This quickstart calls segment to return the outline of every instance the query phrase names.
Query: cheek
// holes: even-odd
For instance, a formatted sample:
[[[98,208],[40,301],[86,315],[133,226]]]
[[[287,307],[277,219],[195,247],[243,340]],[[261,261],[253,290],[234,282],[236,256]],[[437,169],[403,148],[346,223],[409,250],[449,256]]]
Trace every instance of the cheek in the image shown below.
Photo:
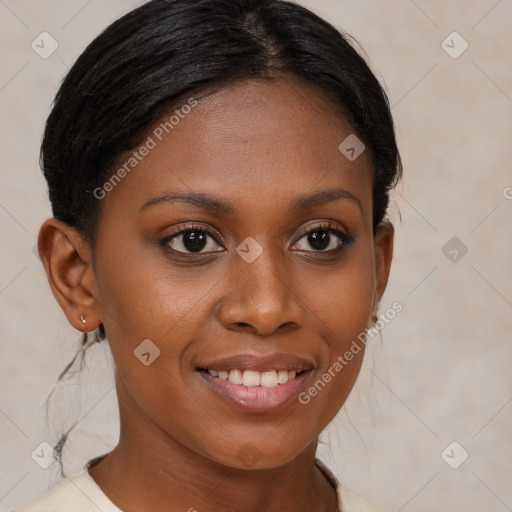
[[[98,266],[102,312],[109,343],[118,372],[119,393],[125,408],[135,407],[135,415],[150,418],[164,430],[193,449],[202,451],[200,439],[212,439],[211,420],[207,409],[190,388],[191,376],[189,354],[212,310],[212,303],[227,269],[219,267],[198,269],[180,268],[168,262],[165,257],[156,255],[156,251],[130,250],[124,247],[122,262],[118,265],[109,265],[106,257],[103,266]],[[190,422],[194,425],[194,436],[190,432]],[[230,437],[224,444],[233,442]]]
[[[125,244],[122,251],[104,251],[98,260],[97,266],[98,298],[99,307],[102,308],[102,319],[113,324],[113,330],[119,329],[121,322],[125,331],[130,335],[149,337],[154,334],[160,337],[188,315],[193,313],[201,298],[215,283],[214,276],[206,272],[199,272],[175,266],[168,262],[158,248],[142,249]]]
[[[132,250],[125,245],[121,254],[103,252],[97,263],[98,287],[98,302],[117,370],[117,378],[124,407],[129,408],[134,404],[167,431],[177,436],[188,434],[186,422],[176,421],[176,418],[196,418],[200,424],[208,424],[208,417],[196,401],[190,399],[190,392],[182,379],[180,366],[184,352],[193,341],[199,326],[203,324],[206,311],[208,292],[220,278],[216,272],[192,272],[175,267],[165,261],[165,257],[155,257],[155,251]]]
[[[308,300],[313,306],[314,311],[321,324],[320,328],[327,340],[333,352],[344,351],[346,346],[368,327],[371,317],[375,287],[375,274],[373,252],[373,246],[369,243],[361,242],[341,264],[333,269],[329,274],[324,271],[322,279],[319,274],[315,284],[313,278],[309,279],[310,298]]]
[[[371,321],[375,284],[374,260],[372,256],[373,246],[369,243],[362,243],[350,253],[349,257],[326,278],[317,281],[317,286],[310,288],[316,292],[309,297],[309,303],[316,305],[314,310],[318,323],[318,329],[327,346],[327,352],[315,381],[303,397],[304,402],[310,401],[323,411],[325,418],[331,418],[335,416],[346,400],[354,385],[361,367],[365,350],[364,334]]]

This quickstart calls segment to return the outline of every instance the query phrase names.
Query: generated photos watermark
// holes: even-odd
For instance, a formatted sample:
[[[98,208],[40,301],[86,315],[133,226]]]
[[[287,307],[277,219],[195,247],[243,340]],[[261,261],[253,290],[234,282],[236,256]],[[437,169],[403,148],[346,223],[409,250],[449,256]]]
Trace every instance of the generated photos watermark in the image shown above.
[[[123,165],[100,187],[94,189],[93,194],[96,199],[101,200],[105,198],[107,193],[113,190],[117,184],[133,170],[158,144],[158,142],[162,141],[165,135],[170,133],[180,122],[180,120],[185,118],[198,103],[192,96],[187,102],[178,109],[164,121],[158,125],[141,145],[128,157]]]
[[[317,396],[333,378],[343,370],[355,356],[362,350],[362,345],[366,346],[371,338],[372,339],[388,324],[395,318],[398,313],[402,311],[403,306],[400,302],[396,301],[384,313],[380,314],[378,319],[373,326],[360,333],[357,338],[353,340],[351,345],[342,355],[338,355],[335,362],[321,375],[307,390],[300,393],[298,399],[301,404],[306,405],[311,401],[311,398]]]

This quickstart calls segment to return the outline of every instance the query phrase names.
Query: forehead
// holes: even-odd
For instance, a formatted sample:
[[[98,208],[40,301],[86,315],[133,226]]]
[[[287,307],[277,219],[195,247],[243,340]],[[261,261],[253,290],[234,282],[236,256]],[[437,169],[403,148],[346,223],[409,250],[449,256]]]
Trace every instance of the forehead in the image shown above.
[[[367,151],[354,161],[347,159],[338,148],[341,142],[354,132],[350,126],[337,112],[334,104],[320,94],[316,88],[290,79],[264,80],[258,79],[235,83],[209,94],[184,101],[184,105],[195,105],[168,113],[153,126],[140,146],[151,148],[135,162],[131,151],[121,159],[113,172],[124,164],[129,171],[119,184],[109,194],[102,208],[114,207],[134,210],[153,197],[170,190],[205,192],[242,201],[257,201],[270,204],[277,199],[331,186],[344,186],[360,197],[361,202],[371,200],[372,169]],[[131,156],[134,166],[126,166]]]

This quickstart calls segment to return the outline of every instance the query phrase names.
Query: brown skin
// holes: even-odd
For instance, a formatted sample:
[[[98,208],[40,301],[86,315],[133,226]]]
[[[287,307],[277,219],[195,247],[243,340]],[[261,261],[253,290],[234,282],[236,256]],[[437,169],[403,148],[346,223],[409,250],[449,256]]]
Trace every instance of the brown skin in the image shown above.
[[[372,167],[367,150],[352,163],[339,152],[338,145],[352,130],[317,91],[290,78],[267,82],[253,80],[237,83],[200,99],[196,107],[101,201],[101,219],[94,253],[76,230],[52,218],[44,222],[39,234],[39,250],[53,292],[71,324],[80,331],[91,331],[104,323],[115,362],[122,434],[118,446],[89,472],[107,496],[125,512],[167,510],[171,502],[175,510],[259,512],[285,510],[336,511],[336,493],[314,463],[318,436],[339,411],[355,383],[362,362],[363,350],[306,406],[295,399],[281,409],[264,413],[251,413],[228,402],[206,386],[195,370],[199,363],[246,352],[258,354],[280,351],[301,356],[314,363],[305,389],[318,380],[368,325],[385,289],[392,257],[393,229],[390,223],[381,223],[374,238],[372,228]],[[165,236],[185,228],[191,222],[219,234],[221,239],[210,238],[200,257],[177,253],[158,245]],[[235,213],[219,213],[180,201],[164,202],[139,212],[141,205],[166,191],[206,193],[230,202]],[[305,234],[326,222],[355,239],[338,253],[315,251]],[[332,188],[344,188],[360,200],[338,199],[292,214],[288,204],[299,196]],[[147,367],[134,356],[133,350],[147,337],[161,349],[161,355]],[[249,265],[234,249],[249,235],[258,241],[264,252]],[[260,459],[250,468],[237,456],[249,440],[255,446]],[[175,251],[187,251],[182,235],[171,242]],[[339,238],[332,232],[330,247],[339,246]]]

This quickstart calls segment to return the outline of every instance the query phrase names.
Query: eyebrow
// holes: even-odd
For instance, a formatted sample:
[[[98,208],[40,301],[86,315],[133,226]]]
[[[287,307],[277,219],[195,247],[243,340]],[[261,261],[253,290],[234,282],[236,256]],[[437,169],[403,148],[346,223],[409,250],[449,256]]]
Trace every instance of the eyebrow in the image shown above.
[[[362,213],[362,206],[360,200],[353,194],[347,190],[340,188],[333,188],[335,189],[330,189],[314,192],[295,199],[291,202],[290,206],[291,212],[301,212],[309,209],[315,206],[342,199],[347,199],[356,203]]]
[[[234,209],[232,205],[225,201],[207,194],[189,192],[191,193],[166,192],[150,200],[143,204],[139,211],[140,212],[151,206],[164,202],[169,202],[178,200],[209,210],[224,214],[233,213]]]
[[[149,200],[140,207],[139,212],[140,212],[154,205],[166,202],[180,201],[212,211],[219,213],[228,214],[234,213],[235,209],[232,204],[228,202],[208,194],[191,192],[186,193],[169,191]],[[292,200],[290,204],[290,211],[293,213],[299,213],[320,205],[337,200],[343,199],[347,199],[355,203],[362,212],[362,206],[360,201],[353,193],[341,188],[333,188],[310,193]]]

